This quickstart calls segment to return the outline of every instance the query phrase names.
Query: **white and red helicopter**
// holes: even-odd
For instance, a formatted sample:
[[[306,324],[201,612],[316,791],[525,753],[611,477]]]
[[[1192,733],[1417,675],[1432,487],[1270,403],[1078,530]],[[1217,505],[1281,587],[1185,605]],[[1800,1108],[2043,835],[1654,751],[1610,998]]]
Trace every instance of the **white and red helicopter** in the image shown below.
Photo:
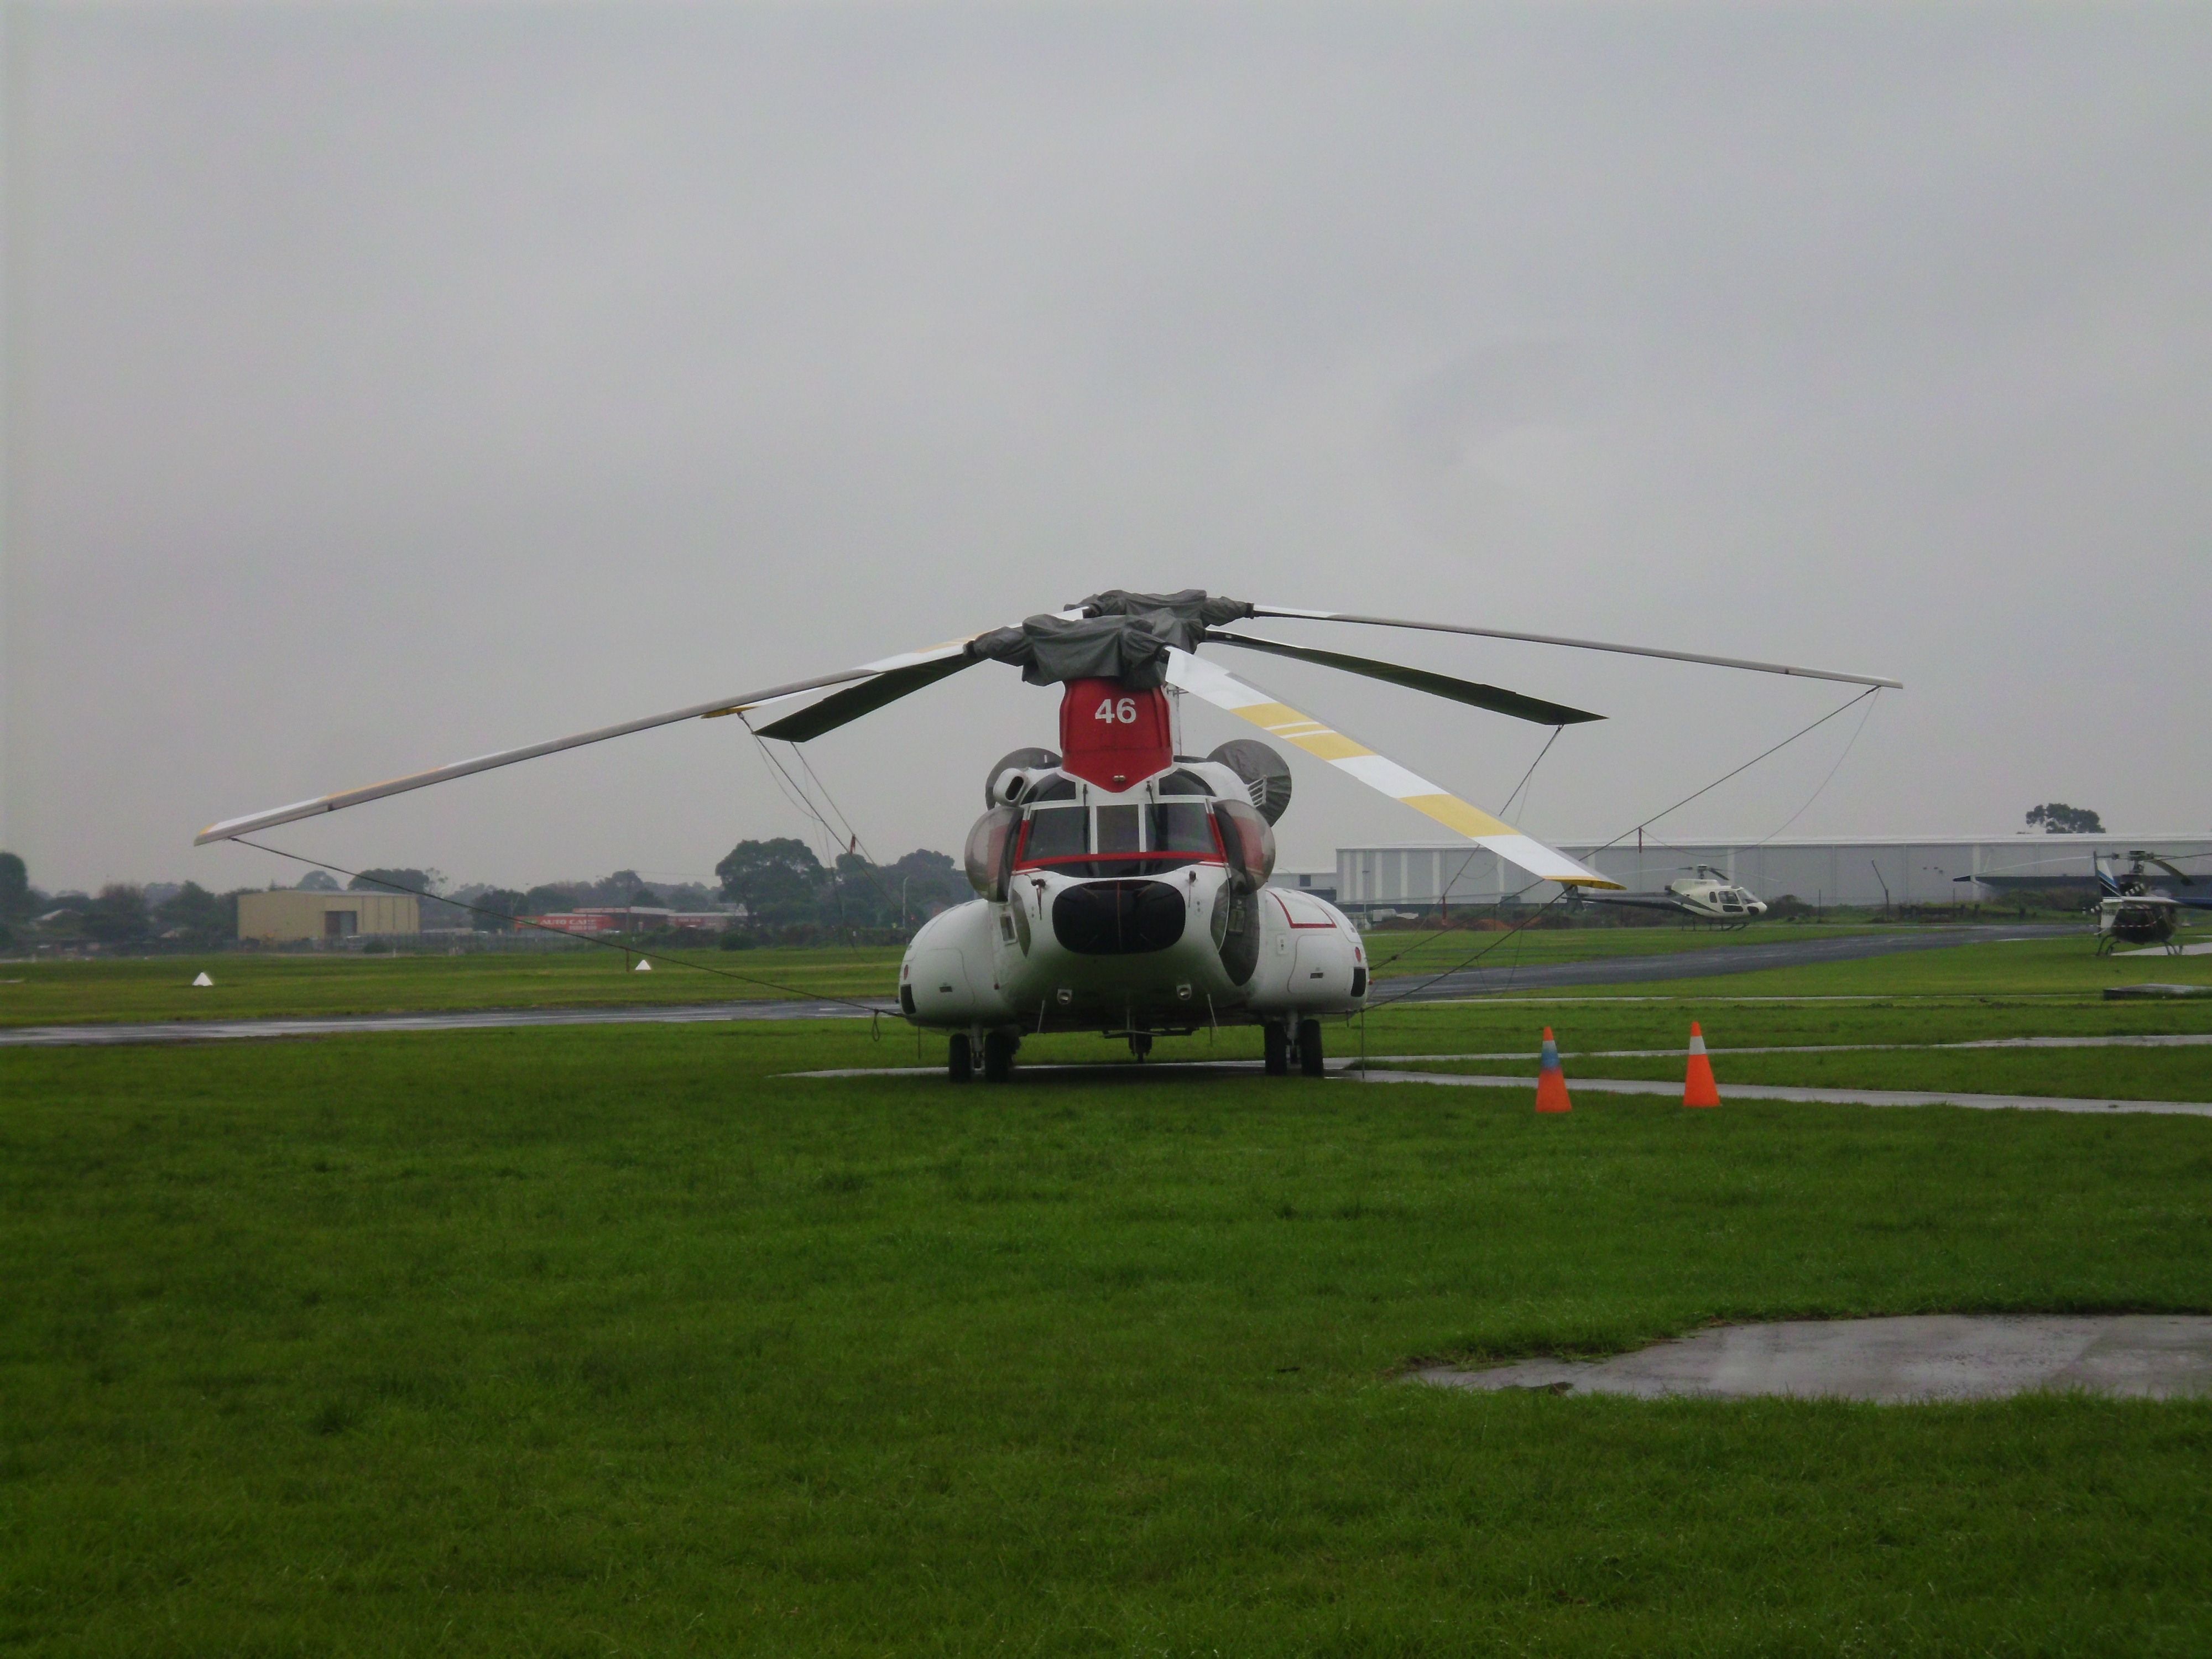
[[[1006,1079],[1024,1034],[1075,1030],[1124,1036],[1140,1058],[1160,1036],[1229,1024],[1261,1024],[1268,1073],[1322,1071],[1322,1019],[1364,1007],[1370,981],[1361,936],[1340,910],[1310,894],[1267,887],[1275,854],[1272,826],[1290,802],[1291,774],[1279,753],[1253,738],[1224,744],[1203,758],[1174,753],[1170,689],[1224,709],[1492,850],[1536,877],[1575,890],[1620,888],[1611,880],[1196,654],[1202,645],[1265,652],[1358,674],[1540,724],[1562,726],[1601,715],[1421,669],[1232,631],[1226,624],[1256,618],[1363,624],[1543,643],[1875,686],[1897,681],[1757,661],[1468,626],[1255,605],[1193,590],[1160,595],[1109,590],[1054,614],[823,676],[482,757],[210,825],[195,844],[222,841],[535,757],[683,720],[751,714],[816,692],[829,695],[753,728],[763,737],[802,743],[986,659],[1019,666],[1030,684],[1062,685],[1059,750],[1015,750],[990,772],[986,811],[967,839],[965,868],[979,898],[941,913],[918,931],[899,969],[898,1009],[913,1024],[949,1032],[951,1078]]]

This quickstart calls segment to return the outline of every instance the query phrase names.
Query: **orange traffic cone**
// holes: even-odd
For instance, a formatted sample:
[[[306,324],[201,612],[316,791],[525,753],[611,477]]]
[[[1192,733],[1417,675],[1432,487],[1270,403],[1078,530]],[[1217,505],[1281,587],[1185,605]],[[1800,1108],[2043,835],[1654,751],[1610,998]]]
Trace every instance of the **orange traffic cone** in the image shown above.
[[[1690,1040],[1683,1103],[1686,1108],[1717,1108],[1721,1103],[1699,1023],[1693,1020]]]
[[[1571,1110],[1571,1102],[1553,1030],[1548,1026],[1544,1029],[1540,1070],[1536,1092],[1535,1110],[1539,1113],[1565,1113]]]

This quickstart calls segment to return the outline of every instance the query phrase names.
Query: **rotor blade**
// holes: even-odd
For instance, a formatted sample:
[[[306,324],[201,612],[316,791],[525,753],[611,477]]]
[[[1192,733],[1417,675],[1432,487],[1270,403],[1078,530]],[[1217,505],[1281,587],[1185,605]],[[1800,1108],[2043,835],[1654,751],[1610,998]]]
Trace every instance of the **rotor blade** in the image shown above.
[[[2170,860],[2155,854],[2131,851],[2129,854],[2130,858],[2154,865],[2165,870],[2185,884],[2193,884],[2194,878],[2179,869]]]
[[[1678,898],[1625,893],[1594,892],[1581,896],[1590,902],[1678,912],[1686,911],[1689,908]]]
[[[811,691],[860,680],[870,683],[925,663],[934,665],[951,659],[965,666],[965,639],[827,675],[650,716],[526,746],[495,752],[402,777],[211,824],[195,837],[195,846],[227,839],[504,766],[684,720],[726,715]]]
[[[837,691],[801,710],[757,729],[759,735],[796,743],[814,738],[949,676],[972,666],[982,659],[961,656],[934,659],[881,673]]]
[[[1252,613],[1255,617],[1336,622],[1455,634],[1644,656],[1795,677],[1808,678],[1887,689],[1902,689],[1902,682],[1889,678],[1851,674],[1807,667],[1595,641],[1440,623],[1291,608],[1255,605]]]
[[[1537,878],[1570,886],[1620,890],[1623,884],[1600,875],[1345,735],[1281,702],[1215,665],[1179,650],[1168,651],[1167,683],[1252,723],[1500,855]]]
[[[1413,667],[1218,630],[1210,630],[1204,637],[1207,642],[1227,644],[1296,659],[1400,685],[1481,708],[1544,725],[1558,726],[1600,720],[1606,717],[1496,687]]]

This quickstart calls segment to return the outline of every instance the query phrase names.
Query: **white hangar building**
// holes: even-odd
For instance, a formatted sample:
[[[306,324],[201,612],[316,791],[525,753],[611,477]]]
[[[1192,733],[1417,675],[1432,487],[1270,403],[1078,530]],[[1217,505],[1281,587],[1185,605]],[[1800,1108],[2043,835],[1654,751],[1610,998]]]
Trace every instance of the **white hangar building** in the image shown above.
[[[2212,882],[2212,834],[2122,835],[2025,834],[1984,836],[1786,838],[1613,844],[1604,848],[1586,841],[1559,841],[1560,849],[1632,890],[1656,891],[1700,864],[1710,865],[1763,900],[1790,895],[1816,905],[1872,905],[1999,902],[2002,889],[1973,879],[1984,875],[2093,884],[2092,854],[2124,854],[2136,848],[2156,854]],[[1380,909],[1425,910],[1439,903],[1482,905],[1516,893],[1540,904],[1558,891],[1550,883],[1529,885],[1526,874],[1486,850],[1459,842],[1339,848],[1336,901],[1355,914]]]

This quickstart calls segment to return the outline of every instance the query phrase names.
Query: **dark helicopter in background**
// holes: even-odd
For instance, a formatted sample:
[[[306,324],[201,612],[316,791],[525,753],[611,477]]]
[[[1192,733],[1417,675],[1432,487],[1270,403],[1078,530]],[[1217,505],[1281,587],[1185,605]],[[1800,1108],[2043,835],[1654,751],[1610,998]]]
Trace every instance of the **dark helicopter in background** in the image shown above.
[[[2164,945],[2177,954],[2183,947],[2175,939],[2188,910],[2212,909],[2212,879],[2190,874],[2172,857],[2138,848],[2123,854],[2090,850],[2088,874],[2079,872],[2079,854],[2028,861],[2004,871],[1954,877],[1954,883],[1976,884],[2002,895],[2021,897],[2040,896],[2048,903],[2085,904],[2095,920],[2098,953],[2107,954],[2120,946],[2147,947]],[[2125,870],[2116,868],[2124,856],[2128,862]]]
[[[2212,909],[2212,883],[2200,882],[2162,856],[2141,850],[2129,851],[2130,867],[2123,872],[2107,868],[2107,860],[2117,865],[2118,854],[2094,854],[2091,859],[2101,894],[2095,910],[2100,954],[2111,954],[2120,944],[2141,948],[2164,945],[2171,954],[2180,954],[2184,947],[2177,937],[2184,909]],[[2162,872],[2170,886],[2151,872]]]

